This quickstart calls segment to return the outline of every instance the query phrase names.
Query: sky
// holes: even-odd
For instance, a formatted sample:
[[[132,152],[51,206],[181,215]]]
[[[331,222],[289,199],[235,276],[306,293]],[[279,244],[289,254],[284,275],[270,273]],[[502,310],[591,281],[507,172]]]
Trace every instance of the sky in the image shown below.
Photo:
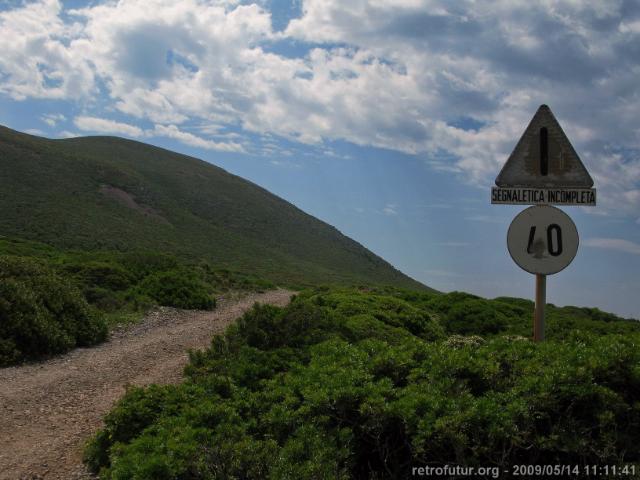
[[[202,158],[260,185],[342,231],[417,280],[441,291],[460,290],[491,298],[502,295],[533,298],[535,278],[515,265],[507,252],[506,233],[512,219],[526,206],[490,205],[490,187],[539,105],[549,104],[599,189],[597,207],[561,207],[577,225],[581,244],[572,265],[547,279],[548,302],[593,307],[640,319],[640,3],[635,0],[504,1],[388,0],[216,0],[24,1],[0,0],[0,125],[53,139],[89,135],[118,135]]]

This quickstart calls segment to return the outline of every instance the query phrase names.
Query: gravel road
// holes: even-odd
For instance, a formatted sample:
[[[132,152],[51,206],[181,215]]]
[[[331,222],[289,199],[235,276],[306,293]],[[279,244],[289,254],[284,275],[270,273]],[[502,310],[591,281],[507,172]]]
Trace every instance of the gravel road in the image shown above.
[[[187,349],[205,348],[213,335],[223,332],[225,328],[256,302],[285,306],[293,292],[277,290],[259,294],[251,294],[238,298],[220,299],[216,311],[185,311],[163,308],[151,313],[140,323],[126,329],[113,332],[109,341],[92,348],[77,349],[63,356],[39,363],[0,369],[0,480],[39,479],[56,479],[73,480],[94,478],[85,471],[81,461],[82,448],[87,439],[102,425],[102,417],[123,393],[128,385],[168,384],[180,382],[183,368],[188,360]]]

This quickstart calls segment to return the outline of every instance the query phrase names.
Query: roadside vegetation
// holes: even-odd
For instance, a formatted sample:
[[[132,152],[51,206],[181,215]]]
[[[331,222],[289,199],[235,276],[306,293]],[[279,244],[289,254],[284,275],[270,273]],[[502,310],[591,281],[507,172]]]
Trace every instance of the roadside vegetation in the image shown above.
[[[104,340],[107,334],[107,327],[101,315],[89,306],[78,290],[70,283],[40,263],[26,258],[1,256],[0,261],[0,366],[8,365],[23,360],[64,352],[78,346],[88,346]]]
[[[36,242],[0,238],[0,366],[36,359],[67,351],[75,347],[92,345],[105,340],[109,328],[117,324],[135,321],[151,308],[157,306],[210,310],[216,307],[215,296],[231,291],[258,291],[275,287],[270,282],[225,270],[214,269],[208,262],[193,262],[170,255],[157,252],[98,252],[64,251]]]
[[[130,389],[105,418],[105,427],[88,443],[84,461],[104,479],[324,478],[341,479],[409,478],[413,466],[448,464],[507,467],[516,464],[614,465],[640,462],[640,323],[592,309],[569,307],[548,309],[548,341],[537,345],[530,341],[532,303],[510,298],[487,300],[463,293],[439,294],[392,289],[318,288],[300,293],[287,308],[256,306],[222,335],[214,338],[208,351],[192,352],[182,385]]]

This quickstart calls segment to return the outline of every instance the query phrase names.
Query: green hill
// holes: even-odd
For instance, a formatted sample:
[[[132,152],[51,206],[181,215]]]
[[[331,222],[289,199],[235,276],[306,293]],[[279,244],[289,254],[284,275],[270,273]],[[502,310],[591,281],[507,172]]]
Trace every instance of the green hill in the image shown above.
[[[65,249],[130,251],[136,249],[166,252],[190,259],[205,259],[221,267],[250,272],[276,282],[291,284],[338,283],[384,284],[421,289],[428,288],[398,271],[382,259],[329,225],[305,213],[291,204],[252,183],[201,160],[137,142],[114,137],[88,137],[58,140],[49,140],[0,127],[0,235],[43,242]]]

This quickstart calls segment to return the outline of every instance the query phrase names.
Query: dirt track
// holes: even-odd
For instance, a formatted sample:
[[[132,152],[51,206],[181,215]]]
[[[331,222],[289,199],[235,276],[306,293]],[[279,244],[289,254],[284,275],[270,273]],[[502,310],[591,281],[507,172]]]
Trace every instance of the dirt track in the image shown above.
[[[81,462],[82,447],[89,436],[101,426],[103,416],[124,392],[127,385],[167,384],[179,382],[187,359],[187,349],[207,347],[212,335],[219,333],[256,302],[283,305],[288,303],[292,292],[279,290],[260,294],[252,294],[239,299],[223,299],[213,312],[185,311],[164,308],[150,314],[140,323],[131,328],[113,333],[110,341],[93,348],[78,349],[64,356],[36,364],[0,369],[0,479],[75,479],[92,478],[85,470]]]

